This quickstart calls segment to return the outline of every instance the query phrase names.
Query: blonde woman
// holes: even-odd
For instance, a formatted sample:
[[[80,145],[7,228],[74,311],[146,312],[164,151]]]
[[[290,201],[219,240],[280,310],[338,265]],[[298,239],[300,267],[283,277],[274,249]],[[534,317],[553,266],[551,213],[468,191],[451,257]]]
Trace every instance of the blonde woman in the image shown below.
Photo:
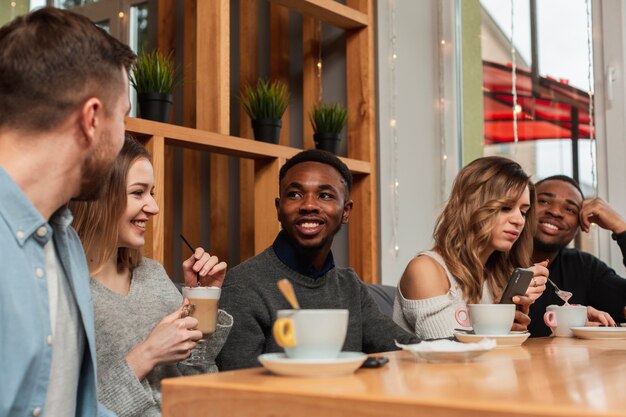
[[[467,304],[493,303],[498,301],[514,268],[531,266],[532,238],[535,225],[535,194],[534,187],[528,176],[516,162],[503,157],[485,157],[474,161],[461,170],[456,179],[448,202],[437,220],[434,233],[435,244],[432,250],[421,253],[410,261],[399,283],[394,304],[393,318],[400,326],[424,339],[451,337],[457,324],[454,315],[456,309]],[[526,329],[530,321],[527,314],[529,305],[544,292],[548,274],[547,263],[532,265],[534,276],[526,296],[514,297],[513,301],[519,305],[513,330]]]
[[[142,257],[146,224],[159,210],[154,197],[154,176],[149,154],[141,145],[131,139],[126,139],[121,152],[114,164],[103,195],[94,202],[73,202],[70,207],[75,216],[74,225],[83,243],[88,261],[94,306],[98,373],[98,394],[101,402],[120,416],[160,416],[162,378],[218,371],[214,361],[224,343],[232,325],[232,317],[219,309],[217,331],[204,343],[196,345],[203,333],[195,329],[197,320],[182,313],[183,298],[159,263]],[[186,285],[198,286],[197,276],[202,285],[222,286],[227,265],[199,248],[182,264]],[[191,360],[180,362],[192,354]]]

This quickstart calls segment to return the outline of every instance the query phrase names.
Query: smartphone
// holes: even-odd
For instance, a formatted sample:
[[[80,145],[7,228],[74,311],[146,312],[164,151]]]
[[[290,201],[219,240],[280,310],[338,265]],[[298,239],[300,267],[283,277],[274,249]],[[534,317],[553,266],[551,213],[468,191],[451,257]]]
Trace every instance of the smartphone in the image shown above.
[[[534,276],[533,270],[522,268],[516,268],[513,272],[504,291],[500,300],[500,304],[513,304],[512,297],[517,296],[525,295],[525,294]]]
[[[389,358],[382,356],[378,357],[368,357],[364,362],[361,367],[366,368],[379,368],[383,366],[387,363],[389,362]]]

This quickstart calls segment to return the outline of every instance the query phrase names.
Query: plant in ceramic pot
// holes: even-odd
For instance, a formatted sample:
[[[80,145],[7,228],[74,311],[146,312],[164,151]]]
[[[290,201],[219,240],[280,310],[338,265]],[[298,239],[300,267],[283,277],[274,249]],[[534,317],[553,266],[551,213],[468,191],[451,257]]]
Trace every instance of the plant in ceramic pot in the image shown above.
[[[130,74],[130,83],[137,92],[140,114],[141,118],[164,122],[168,122],[170,109],[173,102],[173,91],[181,83],[173,63],[173,58],[171,53],[166,55],[156,50],[149,52],[140,52]]]
[[[282,123],[281,119],[288,105],[290,96],[286,84],[280,81],[271,81],[259,79],[255,85],[245,85],[242,89],[240,96],[241,103],[245,111],[252,121],[252,125],[255,139],[261,141],[272,143],[278,143]]]
[[[314,131],[314,140],[316,148],[326,150],[335,154],[337,153],[341,137],[340,135],[347,122],[347,111],[343,105],[339,103],[325,103],[321,102],[316,104],[309,113],[309,118]]]

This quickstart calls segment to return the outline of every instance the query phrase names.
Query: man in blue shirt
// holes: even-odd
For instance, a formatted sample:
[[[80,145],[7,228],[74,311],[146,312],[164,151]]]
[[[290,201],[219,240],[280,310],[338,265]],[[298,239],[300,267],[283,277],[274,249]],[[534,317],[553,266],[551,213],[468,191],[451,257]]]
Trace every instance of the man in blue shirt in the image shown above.
[[[0,29],[0,374],[3,380],[0,392],[0,416],[91,416],[112,414],[97,403],[93,314],[87,265],[79,238],[71,227],[72,215],[64,205],[72,198],[89,199],[97,196],[103,181],[124,141],[124,119],[130,108],[128,97],[128,71],[135,57],[130,49],[101,30],[86,18],[64,10],[44,8],[16,19]]]

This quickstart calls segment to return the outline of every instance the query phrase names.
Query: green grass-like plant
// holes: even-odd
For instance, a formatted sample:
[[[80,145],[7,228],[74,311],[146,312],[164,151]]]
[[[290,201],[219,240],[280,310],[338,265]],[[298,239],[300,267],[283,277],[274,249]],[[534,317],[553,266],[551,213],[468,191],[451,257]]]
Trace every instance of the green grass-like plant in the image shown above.
[[[309,113],[309,118],[315,133],[322,134],[332,134],[339,135],[342,130],[345,126],[348,118],[347,111],[343,105],[339,103],[324,103],[322,102],[315,105]]]
[[[180,80],[177,74],[176,68],[174,67],[172,53],[165,55],[157,50],[150,52],[141,51],[138,56],[131,73],[130,78],[130,83],[138,93],[159,93],[172,94],[176,87],[180,84]]]
[[[271,119],[280,120],[288,105],[290,96],[286,84],[280,81],[272,81],[259,79],[255,85],[245,85],[242,89],[240,96],[241,103],[245,111],[252,120]]]

